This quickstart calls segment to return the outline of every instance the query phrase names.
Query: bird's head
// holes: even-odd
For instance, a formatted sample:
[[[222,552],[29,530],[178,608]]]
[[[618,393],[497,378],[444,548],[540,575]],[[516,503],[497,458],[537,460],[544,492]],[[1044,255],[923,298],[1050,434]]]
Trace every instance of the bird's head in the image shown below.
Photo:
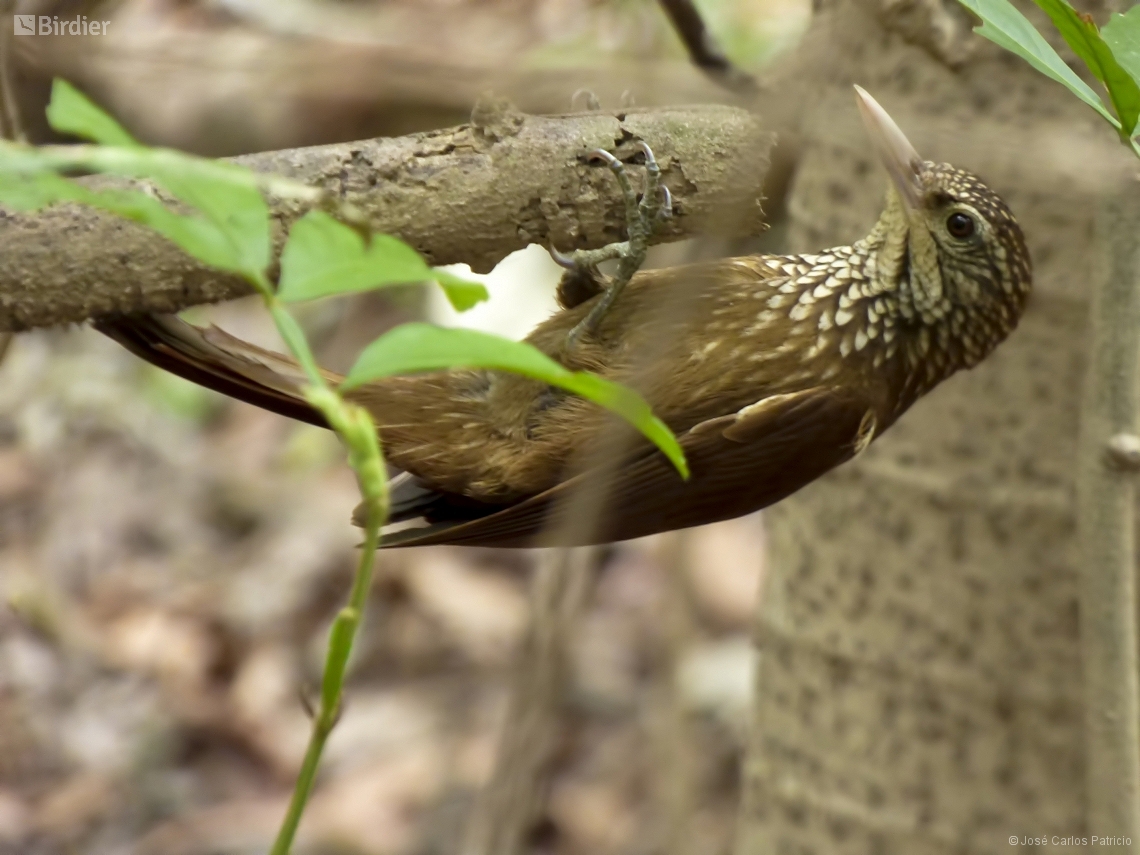
[[[947,328],[963,364],[974,365],[1011,331],[1019,319],[1031,286],[1031,262],[1022,231],[1005,202],[974,175],[951,165],[924,161],[883,108],[863,90],[856,86],[859,109],[875,148],[890,177],[891,190],[887,208],[868,242],[876,248],[876,278],[884,289],[895,291],[902,316],[918,325]]]

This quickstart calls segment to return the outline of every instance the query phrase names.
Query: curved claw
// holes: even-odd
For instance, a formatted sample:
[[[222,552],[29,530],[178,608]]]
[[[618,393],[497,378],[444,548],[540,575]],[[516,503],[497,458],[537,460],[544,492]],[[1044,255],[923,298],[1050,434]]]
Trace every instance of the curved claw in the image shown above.
[[[603,160],[613,171],[619,171],[624,168],[623,163],[611,153],[603,149],[595,149],[588,154],[588,159],[593,160]]]
[[[620,97],[620,103],[622,107],[630,107],[635,106],[635,98],[632,91],[627,89],[623,91]]]
[[[662,220],[670,219],[673,215],[673,201],[671,192],[668,187],[662,184],[660,188],[662,192],[663,200],[662,206],[657,214],[658,218]]]
[[[586,109],[589,111],[597,111],[601,109],[601,105],[599,100],[593,91],[584,88],[580,88],[574,92],[571,98],[571,108],[573,110],[580,96],[585,95],[586,103]]]
[[[549,254],[556,264],[568,270],[574,270],[577,266],[572,254],[564,254],[552,245],[548,249]]]
[[[658,165],[654,153],[648,144],[643,139],[636,142],[636,146],[644,155],[646,168],[652,170],[657,169]]]

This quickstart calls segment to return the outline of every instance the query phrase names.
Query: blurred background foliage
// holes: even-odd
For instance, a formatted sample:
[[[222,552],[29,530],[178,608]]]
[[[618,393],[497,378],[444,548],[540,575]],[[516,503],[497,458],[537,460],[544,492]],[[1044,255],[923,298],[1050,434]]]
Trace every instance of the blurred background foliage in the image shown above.
[[[658,4],[639,0],[199,0],[120,0],[100,3],[59,0],[22,0],[21,10],[42,9],[64,18],[77,13],[112,20],[107,38],[41,37],[15,40],[23,108],[34,137],[50,136],[41,116],[53,75],[70,79],[112,112],[144,143],[172,145],[195,153],[221,155],[409,132],[465,122],[480,91],[491,89],[528,113],[569,111],[571,95],[580,85],[592,88],[610,109],[627,89],[639,104],[721,102],[729,95],[690,66],[681,43]],[[793,45],[809,24],[810,6],[806,0],[706,0],[697,5],[735,63],[752,70]]]

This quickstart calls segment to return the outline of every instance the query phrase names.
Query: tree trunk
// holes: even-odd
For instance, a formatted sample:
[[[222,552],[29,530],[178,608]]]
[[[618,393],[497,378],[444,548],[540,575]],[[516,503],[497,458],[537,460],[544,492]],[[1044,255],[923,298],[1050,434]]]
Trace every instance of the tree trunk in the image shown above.
[[[1140,184],[1134,175],[1103,203],[1098,224],[1103,259],[1091,307],[1089,367],[1084,386],[1077,480],[1077,518],[1081,547],[1082,594],[1081,605],[1087,747],[1086,776],[1089,804],[1088,820],[1091,828],[1104,828],[1132,842],[1127,851],[1140,852],[1140,692],[1137,673],[1135,499],[1136,454],[1127,454],[1122,462],[1113,452],[1136,445],[1140,334],[1140,246],[1135,238],[1140,221]]]
[[[752,737],[747,763],[737,855],[877,853],[1005,853],[1043,835],[1050,852],[1085,851],[1073,838],[1114,835],[1114,830],[1085,827],[1084,726],[1078,630],[1077,550],[1072,487],[1087,309],[1086,284],[1095,265],[1090,248],[1096,198],[1119,179],[1128,157],[1089,110],[1019,60],[972,36],[956,5],[842,3],[819,14],[795,61],[819,86],[800,129],[801,153],[787,203],[793,249],[815,250],[862,236],[879,210],[886,181],[857,123],[849,84],[860,83],[881,101],[926,158],[972,169],[1006,198],[1024,227],[1035,265],[1035,294],[1019,329],[982,366],[953,378],[923,400],[863,456],[769,511],[770,572],[755,631],[761,651]]]

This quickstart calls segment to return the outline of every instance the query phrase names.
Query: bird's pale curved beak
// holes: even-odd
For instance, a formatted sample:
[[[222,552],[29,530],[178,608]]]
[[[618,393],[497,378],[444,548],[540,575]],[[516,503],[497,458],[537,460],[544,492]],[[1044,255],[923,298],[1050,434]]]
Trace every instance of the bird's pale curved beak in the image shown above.
[[[856,98],[860,113],[874,147],[892,180],[905,206],[910,210],[916,210],[921,207],[922,189],[918,181],[922,159],[898,126],[876,100],[856,84]]]

